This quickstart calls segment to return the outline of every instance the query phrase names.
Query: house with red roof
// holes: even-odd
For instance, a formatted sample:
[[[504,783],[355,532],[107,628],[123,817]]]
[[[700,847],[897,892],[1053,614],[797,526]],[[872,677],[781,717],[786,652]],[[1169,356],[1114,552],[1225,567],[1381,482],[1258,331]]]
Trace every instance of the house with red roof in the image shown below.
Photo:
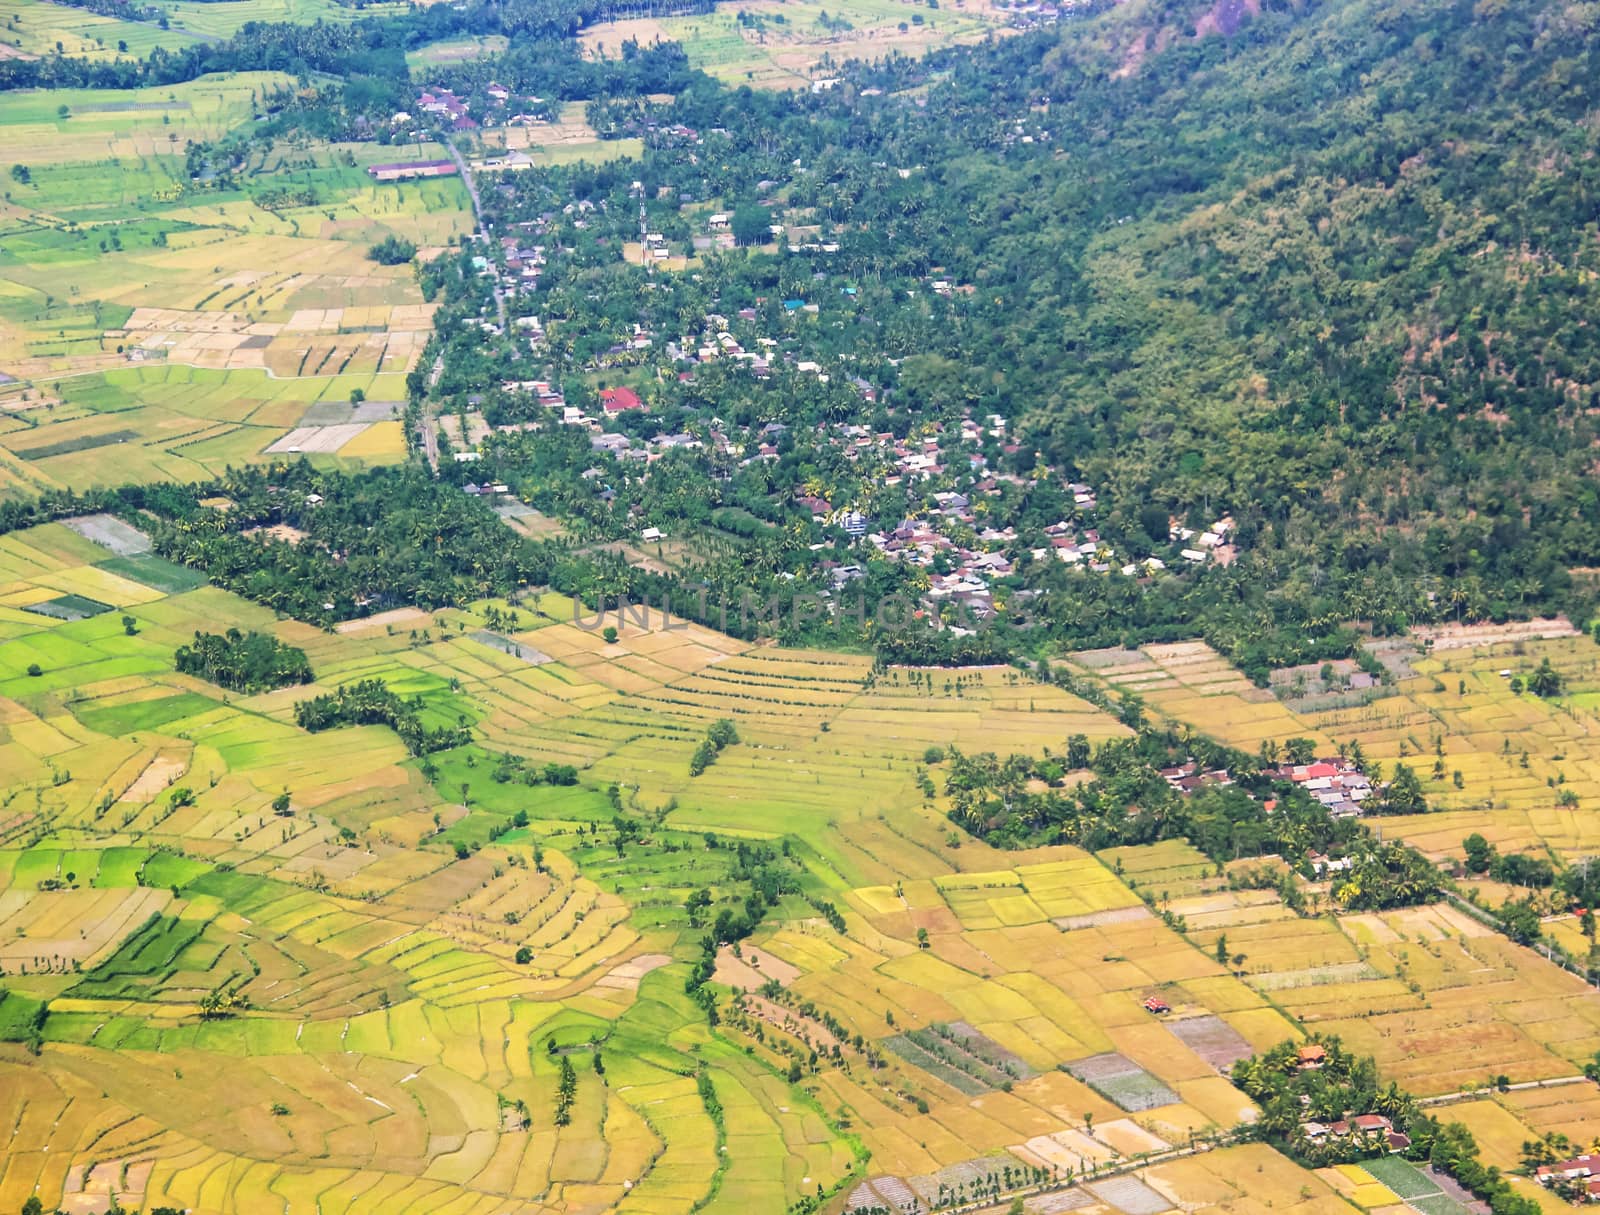
[[[599,397],[604,411],[609,414],[616,414],[645,408],[644,404],[636,392],[626,385],[600,390]]]

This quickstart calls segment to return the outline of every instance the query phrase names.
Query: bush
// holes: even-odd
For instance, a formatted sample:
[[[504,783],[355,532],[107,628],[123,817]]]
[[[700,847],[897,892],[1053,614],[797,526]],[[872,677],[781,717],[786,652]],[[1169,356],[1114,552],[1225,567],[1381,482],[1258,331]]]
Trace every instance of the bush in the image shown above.
[[[382,265],[400,265],[411,261],[416,257],[417,247],[413,242],[391,235],[370,246],[367,251],[368,258]]]

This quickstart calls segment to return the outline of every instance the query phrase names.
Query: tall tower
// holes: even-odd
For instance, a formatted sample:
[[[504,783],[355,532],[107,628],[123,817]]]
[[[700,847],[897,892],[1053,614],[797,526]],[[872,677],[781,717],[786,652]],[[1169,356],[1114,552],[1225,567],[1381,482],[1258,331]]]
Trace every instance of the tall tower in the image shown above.
[[[647,271],[647,277],[653,277],[653,265],[654,261],[647,238],[648,232],[648,222],[643,187],[639,191],[639,235],[641,250],[641,258]]]

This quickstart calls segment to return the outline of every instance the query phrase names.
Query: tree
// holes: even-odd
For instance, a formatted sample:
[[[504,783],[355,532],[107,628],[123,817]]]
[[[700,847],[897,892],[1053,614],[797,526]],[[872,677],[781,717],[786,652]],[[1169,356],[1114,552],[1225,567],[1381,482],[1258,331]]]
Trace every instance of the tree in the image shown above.
[[[606,626],[602,632],[603,640],[607,645],[616,644],[619,635],[616,626]]]
[[[557,1102],[554,1121],[557,1126],[568,1126],[571,1121],[571,1109],[575,1100],[577,1083],[576,1074],[569,1057],[563,1054],[560,1058],[558,1067],[559,1079]]]
[[[1310,764],[1316,757],[1316,745],[1313,739],[1302,737],[1297,737],[1287,740],[1284,750],[1289,763],[1296,765]]]
[[[736,242],[739,246],[765,245],[771,238],[772,215],[769,209],[755,204],[742,204],[733,211],[730,226]]]
[[[1551,663],[1549,657],[1545,655],[1536,670],[1529,678],[1526,684],[1528,691],[1541,698],[1549,698],[1561,695],[1564,689],[1564,677]]]
[[[1541,938],[1540,918],[1539,911],[1531,898],[1506,902],[1495,912],[1503,931],[1513,940],[1520,944],[1531,944]]]
[[[233,691],[249,693],[311,682],[314,674],[304,651],[280,642],[273,636],[252,631],[245,635],[233,627],[223,634],[195,632],[193,644],[179,647],[174,656],[175,666],[182,673],[205,679]]]
[[[21,185],[32,184],[31,172],[28,166],[19,163],[12,165],[10,172],[11,178]]]
[[[1391,781],[1384,791],[1379,803],[1380,809],[1385,813],[1406,815],[1424,813],[1428,808],[1420,783],[1413,769],[1404,764],[1396,763]]]
[[[394,235],[390,235],[370,246],[367,251],[367,258],[382,265],[401,265],[412,261],[416,257],[417,247],[413,242]]]
[[[1479,833],[1472,833],[1463,842],[1466,867],[1472,873],[1486,873],[1496,857],[1496,849]]]

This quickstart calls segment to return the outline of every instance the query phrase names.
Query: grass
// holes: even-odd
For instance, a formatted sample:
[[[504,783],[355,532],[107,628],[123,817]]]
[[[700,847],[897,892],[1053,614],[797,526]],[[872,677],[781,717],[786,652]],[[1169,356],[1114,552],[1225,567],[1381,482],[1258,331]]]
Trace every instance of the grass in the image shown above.
[[[1411,1163],[1399,1157],[1389,1156],[1366,1162],[1363,1166],[1366,1171],[1407,1202],[1417,1199],[1441,1194],[1440,1188]]]
[[[80,998],[115,999],[136,999],[146,997],[176,970],[183,954],[194,947],[204,929],[204,923],[170,917],[156,917],[125,941],[112,957],[93,969],[82,981],[69,989],[68,995]]]
[[[26,1040],[34,1029],[36,1016],[43,1003],[18,993],[5,992],[0,994],[0,1041],[12,1042]]]

